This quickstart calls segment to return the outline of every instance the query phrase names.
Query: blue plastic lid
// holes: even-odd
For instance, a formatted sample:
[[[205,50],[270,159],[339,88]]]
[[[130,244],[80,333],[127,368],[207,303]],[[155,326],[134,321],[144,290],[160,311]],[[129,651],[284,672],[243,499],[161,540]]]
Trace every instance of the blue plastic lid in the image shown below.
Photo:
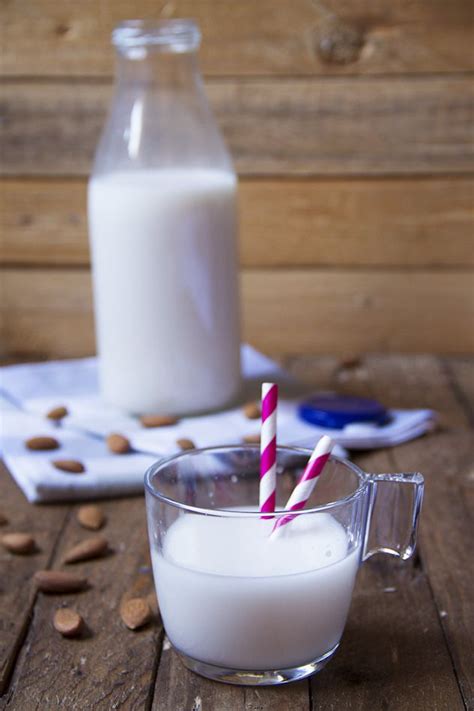
[[[389,414],[382,404],[375,400],[358,397],[326,393],[320,395],[316,394],[300,404],[299,409],[299,415],[305,421],[318,426],[333,429],[341,429],[352,423],[370,423],[384,426],[389,420]]]

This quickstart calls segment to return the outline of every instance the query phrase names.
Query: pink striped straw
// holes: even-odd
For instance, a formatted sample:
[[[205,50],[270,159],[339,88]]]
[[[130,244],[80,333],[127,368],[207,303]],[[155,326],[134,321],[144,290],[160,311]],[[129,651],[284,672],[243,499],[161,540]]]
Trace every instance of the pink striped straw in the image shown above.
[[[276,436],[277,414],[278,386],[273,383],[262,383],[261,426],[260,450],[261,452],[260,465],[259,508],[261,513],[272,513],[275,511],[276,489]],[[261,518],[272,518],[272,516],[264,516]]]
[[[299,481],[292,493],[285,507],[285,510],[299,511],[304,508],[328,459],[335,443],[328,436],[324,435],[318,442]],[[293,520],[298,514],[295,513],[279,518],[273,527],[272,534],[278,529]]]

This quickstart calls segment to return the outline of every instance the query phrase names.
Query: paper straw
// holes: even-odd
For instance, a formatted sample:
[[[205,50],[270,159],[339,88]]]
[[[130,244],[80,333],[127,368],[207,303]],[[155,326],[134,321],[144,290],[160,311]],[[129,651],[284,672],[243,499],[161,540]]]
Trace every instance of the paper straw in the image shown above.
[[[260,464],[259,507],[261,512],[266,514],[273,513],[275,509],[276,489],[276,434],[277,414],[278,386],[273,383],[262,383],[261,429],[260,448],[261,453]],[[272,516],[265,516],[262,518],[272,518]]]
[[[318,442],[311,456],[300,480],[293,491],[285,507],[285,510],[300,511],[305,506],[328,459],[335,443],[328,436],[324,435]],[[273,527],[272,534],[278,529],[293,520],[298,514],[295,513],[279,518]]]

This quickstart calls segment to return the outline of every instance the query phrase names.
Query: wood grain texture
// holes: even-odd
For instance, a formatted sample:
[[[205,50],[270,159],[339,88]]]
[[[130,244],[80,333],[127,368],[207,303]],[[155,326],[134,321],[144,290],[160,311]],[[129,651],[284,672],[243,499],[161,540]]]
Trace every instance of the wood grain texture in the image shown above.
[[[17,711],[47,709],[80,709],[84,711],[99,709],[146,709],[153,684],[161,641],[161,625],[157,619],[138,632],[127,630],[119,616],[120,601],[131,594],[145,596],[153,590],[145,522],[144,502],[142,497],[101,503],[107,516],[107,523],[102,531],[114,552],[105,558],[75,565],[74,570],[90,579],[90,589],[77,595],[39,595],[26,641],[16,667],[7,702],[7,708]],[[75,608],[84,618],[86,625],[85,634],[73,641],[62,638],[53,628],[51,622],[55,610],[65,603]],[[73,544],[87,535],[72,515],[63,533],[52,567],[58,568],[65,551]]]
[[[435,434],[416,440],[412,444],[418,443],[429,444],[444,431],[467,434],[469,423],[467,414],[460,404],[456,390],[450,382],[446,368],[460,362],[473,363],[472,358],[449,358],[443,359],[433,355],[421,354],[406,356],[395,354],[367,354],[352,359],[329,356],[296,355],[282,359],[282,366],[289,371],[294,378],[306,385],[308,389],[334,390],[343,394],[374,397],[383,390],[383,396],[379,395],[386,407],[397,408],[433,409],[437,412],[439,427]],[[398,447],[387,451],[390,453],[398,451]]]
[[[244,270],[242,277],[244,334],[249,341],[271,351],[295,354],[299,352],[355,354],[367,351],[394,352],[421,351],[454,353],[471,351],[474,346],[473,337],[465,327],[473,318],[474,298],[472,292],[472,275],[468,273],[431,273],[418,271],[406,272],[396,270],[371,272],[361,269],[357,271],[315,270],[272,271]]]
[[[366,179],[362,180],[272,179],[242,179],[239,186],[240,206],[240,248],[241,264],[246,267],[333,266],[461,267],[474,266],[474,179],[468,177],[456,179]],[[81,179],[63,180],[54,179],[5,180],[0,183],[0,263],[12,265],[89,265],[87,229],[86,182]]]
[[[243,175],[365,175],[466,173],[474,170],[472,130],[473,83],[469,77],[447,77],[432,76],[405,78],[375,78],[279,79],[212,80],[207,85],[210,100],[235,159],[239,173]],[[85,175],[90,171],[92,157],[105,116],[111,93],[109,84],[80,81],[25,81],[5,82],[2,100],[2,174],[7,175]]]
[[[33,4],[20,0],[11,0],[2,5],[1,21],[5,28],[0,71],[6,75],[102,76],[112,74],[112,58],[109,37],[114,25],[125,18],[144,17],[156,19],[171,17],[195,17],[204,33],[201,57],[204,72],[210,75],[381,74],[407,72],[445,72],[472,69],[471,35],[472,9],[468,0],[435,1],[381,0],[375,4],[365,0],[326,0],[322,2],[271,0],[224,2],[217,0],[174,0],[170,2],[147,0],[104,0],[98,5],[94,0],[70,1],[39,0]]]
[[[36,265],[47,264],[64,264],[85,265],[89,263],[89,252],[87,232],[87,187],[84,180],[5,180],[0,183],[0,262],[8,263]]]
[[[398,469],[408,470],[419,469],[424,473],[426,480],[426,494],[420,536],[420,547],[451,654],[467,708],[471,708],[474,703],[474,675],[472,664],[474,649],[471,632],[474,625],[474,608],[472,596],[472,581],[474,574],[473,559],[466,542],[474,538],[474,523],[466,508],[462,490],[462,481],[470,472],[474,459],[473,432],[456,437],[446,434],[437,439],[436,446],[426,447],[420,442],[410,447],[406,445],[394,452],[394,460]]]
[[[369,368],[375,397],[386,396],[391,391],[392,405],[400,407],[432,407],[441,413],[444,431],[425,439],[419,439],[396,448],[392,452],[393,462],[398,471],[421,471],[425,477],[425,496],[420,529],[420,554],[427,573],[467,709],[474,705],[474,670],[472,665],[474,646],[470,630],[474,627],[474,603],[472,595],[472,582],[474,571],[472,553],[466,543],[474,538],[474,523],[466,507],[463,484],[471,478],[474,459],[474,442],[471,431],[465,431],[468,421],[464,410],[450,384],[445,371],[434,359],[422,358],[416,368],[416,360],[409,365],[400,359],[390,358],[383,362],[373,359]],[[399,387],[395,393],[391,383],[404,383],[407,387]]]
[[[310,711],[310,699],[308,682],[304,681],[279,688],[263,687],[257,689],[226,685],[212,682],[188,671],[170,645],[169,641],[165,639],[154,692],[152,711],[175,711],[176,709],[229,711],[288,711]]]
[[[404,564],[387,557],[375,557],[364,564],[359,573],[348,622],[339,651],[325,670],[310,680],[310,698],[307,683],[280,689],[245,690],[211,683],[188,673],[165,643],[162,649],[159,627],[153,626],[136,635],[118,626],[117,606],[122,598],[150,591],[149,562],[145,552],[143,502],[137,498],[103,503],[109,521],[103,532],[111,541],[116,554],[100,561],[91,561],[76,568],[89,575],[94,587],[72,599],[89,622],[91,635],[78,640],[62,640],[49,625],[51,614],[62,597],[38,597],[30,627],[8,693],[0,699],[0,708],[9,710],[40,709],[151,708],[165,711],[177,709],[243,709],[250,711],[293,708],[299,710],[348,709],[360,711],[375,707],[404,711],[427,708],[448,711],[472,707],[472,648],[473,602],[470,588],[471,570],[469,515],[461,489],[472,475],[472,430],[468,430],[470,394],[460,398],[463,380],[471,375],[468,359],[442,362],[432,356],[368,356],[350,363],[332,356],[285,358],[283,365],[313,387],[376,396],[392,407],[433,407],[440,412],[443,429],[392,450],[357,455],[353,458],[368,471],[422,470],[427,483],[418,555]],[[71,544],[86,535],[71,515],[54,555],[53,568]],[[50,518],[56,506],[34,507]],[[23,503],[12,501],[10,517]],[[451,378],[460,369],[456,382]]]
[[[10,674],[15,662],[17,653],[27,629],[35,598],[35,586],[32,579],[35,571],[46,567],[49,563],[68,513],[69,507],[64,505],[54,507],[49,510],[40,507],[34,511],[12,479],[5,466],[0,461],[0,509],[8,519],[8,525],[0,527],[0,536],[9,532],[24,532],[32,534],[37,544],[37,552],[27,556],[13,555],[0,546],[0,696],[6,689]]]
[[[448,655],[443,650],[443,635],[432,597],[428,577],[421,567],[417,558],[403,563],[386,556],[378,555],[364,563],[359,572],[346,628],[338,653],[324,671],[311,679],[312,709],[319,711],[326,709],[349,709],[362,711],[374,707],[410,711],[414,708],[461,709],[463,705]],[[400,362],[403,358],[366,357],[350,366],[333,357],[319,358],[297,357],[284,363],[294,376],[319,389],[366,396],[375,390],[380,375],[371,363]],[[351,458],[365,470],[371,472],[393,471],[390,453],[385,450],[368,454],[353,452]],[[400,388],[406,387],[406,381],[395,377],[392,383]],[[384,391],[379,397],[385,403],[390,395]],[[430,364],[435,360],[431,357],[426,359]],[[412,357],[407,363],[418,360]]]
[[[457,393],[460,404],[464,407],[467,416],[472,426],[474,426],[474,362],[470,359],[451,359],[446,362],[446,367],[451,377],[451,382]],[[474,475],[472,479],[474,486]]]
[[[367,351],[395,351],[416,352],[422,350],[449,353],[468,353],[474,351],[473,332],[465,327],[473,319],[472,275],[468,272],[379,271],[301,270],[244,270],[242,274],[242,293],[244,338],[260,349],[280,354],[313,353],[361,353]],[[69,357],[94,353],[90,274],[81,270],[39,270],[5,269],[0,274],[0,284],[3,289],[0,309],[3,340],[8,354]]]
[[[52,353],[67,357],[90,354],[95,350],[93,330],[90,276],[86,271],[51,271],[37,270],[31,271],[13,270],[0,274],[0,339],[6,356],[10,352],[25,351],[31,354]]]
[[[465,709],[451,665],[449,654],[444,645],[443,634],[432,598],[427,576],[409,562],[401,565],[392,559],[379,556],[363,564],[360,570],[346,627],[340,648],[336,656],[322,673],[310,679],[314,711],[325,711],[329,709],[350,709],[354,711],[365,711],[370,708],[410,711],[415,708],[434,708],[445,711]]]
[[[386,456],[385,466],[381,469],[379,461],[356,457],[356,461],[368,471],[421,471],[425,477],[425,498],[421,518],[421,530],[418,550],[421,566],[415,560],[416,586],[420,585],[421,578],[426,575],[434,598],[466,707],[471,708],[474,675],[470,661],[474,652],[469,630],[474,623],[474,604],[469,590],[473,572],[472,556],[466,542],[472,538],[472,521],[467,510],[464,484],[471,476],[474,449],[471,431],[467,430],[468,418],[455,389],[451,385],[444,365],[432,356],[418,356],[407,358],[396,356],[368,356],[348,368],[333,358],[325,358],[322,364],[311,357],[296,358],[286,364],[293,375],[322,389],[376,397],[390,407],[413,408],[425,407],[436,409],[441,419],[443,430],[371,457]],[[376,627],[383,638],[393,616],[403,620],[397,634],[410,636],[413,622],[408,621],[412,607],[421,613],[423,594],[418,586],[416,603],[403,603],[403,613],[385,616]],[[387,595],[406,595],[410,585],[406,578],[403,584],[386,582]],[[426,678],[419,665],[422,657],[418,656],[411,661],[418,675],[413,685],[403,684],[405,689],[420,689],[420,678]],[[399,649],[387,640],[387,647],[376,656],[377,660],[392,654],[397,669]],[[395,686],[396,708],[413,708],[408,695],[403,701],[403,691]],[[351,689],[350,677],[341,674],[333,685],[341,693],[343,688]],[[449,710],[452,700],[441,692],[433,707]],[[420,640],[428,634],[428,629],[423,623],[423,629],[415,635],[407,653],[411,654]],[[380,707],[391,707],[384,686],[377,691],[385,701]],[[430,707],[432,702],[420,700],[416,707]],[[400,570],[410,578],[410,567],[401,565]],[[315,677],[314,685],[325,681],[325,676]],[[345,637],[351,628],[352,610]],[[430,656],[438,648],[433,641]],[[370,678],[377,684],[377,676],[372,673]],[[377,606],[374,602],[370,609],[376,613]],[[393,560],[385,564],[393,570]],[[328,668],[327,674],[335,668],[335,664]],[[345,648],[341,646],[341,657]]]
[[[443,364],[452,389],[455,392],[458,403],[462,409],[472,429],[474,428],[474,361],[471,359],[446,359]],[[468,514],[474,522],[474,455],[467,464],[466,469],[459,485],[460,491],[464,502],[465,508]]]
[[[435,266],[474,265],[474,179],[458,179],[407,179],[329,180],[249,180],[241,183],[241,262],[245,267],[266,266],[412,266]]]

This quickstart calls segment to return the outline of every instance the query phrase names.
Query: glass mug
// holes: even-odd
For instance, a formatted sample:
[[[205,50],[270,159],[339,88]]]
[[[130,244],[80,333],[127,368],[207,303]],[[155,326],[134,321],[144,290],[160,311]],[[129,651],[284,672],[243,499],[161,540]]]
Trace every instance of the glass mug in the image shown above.
[[[247,685],[280,684],[300,679],[320,670],[334,656],[344,629],[357,570],[361,562],[380,551],[406,560],[413,554],[424,483],[421,474],[368,474],[347,460],[331,456],[305,508],[294,519],[274,530],[275,522],[286,514],[278,511],[270,518],[264,518],[257,510],[260,456],[258,445],[236,445],[190,451],[156,462],[145,475],[147,518],[155,584],[164,627],[173,646],[189,669],[214,680]],[[305,467],[311,452],[302,448],[277,447],[277,509],[282,509]]]

